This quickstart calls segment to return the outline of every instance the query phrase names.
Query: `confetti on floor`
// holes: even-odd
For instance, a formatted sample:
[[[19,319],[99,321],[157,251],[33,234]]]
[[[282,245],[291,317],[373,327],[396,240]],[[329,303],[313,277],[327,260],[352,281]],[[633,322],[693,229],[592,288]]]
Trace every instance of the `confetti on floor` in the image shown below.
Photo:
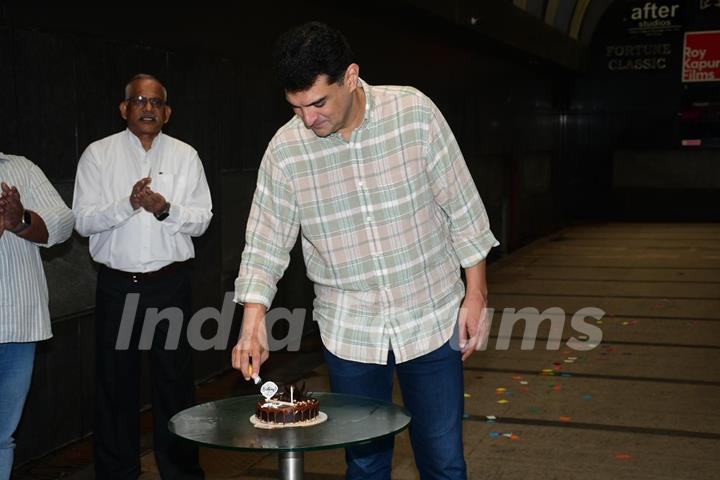
[[[499,404],[505,404],[509,403],[509,400],[505,399],[501,399],[496,402]]]
[[[565,422],[570,422],[572,419],[572,417],[568,416],[561,416],[560,415],[559,420]]]
[[[616,452],[615,457],[617,460],[632,460],[633,458],[632,456],[626,453],[617,453]]]
[[[471,396],[470,394],[466,393],[464,393],[464,398],[470,398]]]
[[[512,432],[500,432],[494,431],[489,434],[491,438],[495,439],[500,438],[507,438],[511,440],[519,440],[520,436]]]

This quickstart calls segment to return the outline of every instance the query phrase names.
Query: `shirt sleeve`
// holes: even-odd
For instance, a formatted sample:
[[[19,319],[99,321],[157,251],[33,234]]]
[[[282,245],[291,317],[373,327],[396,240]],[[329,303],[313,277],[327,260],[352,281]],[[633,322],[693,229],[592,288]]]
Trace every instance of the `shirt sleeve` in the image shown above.
[[[298,208],[292,186],[282,171],[275,163],[271,152],[267,150],[259,168],[257,184],[246,229],[246,241],[238,276],[235,282],[235,303],[260,303],[269,308],[277,290],[277,283],[282,276],[290,261],[290,252],[297,239],[299,228]]]
[[[129,200],[130,192],[126,196],[109,203],[99,205],[98,201],[103,198],[100,190],[102,186],[102,173],[97,161],[89,146],[82,155],[78,164],[75,183],[72,209],[76,219],[75,229],[83,236],[87,236],[111,230],[120,226],[128,219],[142,209],[133,210]]]
[[[24,208],[34,212],[43,219],[48,231],[48,241],[41,246],[48,247],[63,242],[69,238],[72,233],[74,222],[73,212],[67,206],[40,168],[32,163],[28,173],[28,187],[26,192],[20,192]]]
[[[181,203],[172,202],[168,217],[162,222],[165,229],[172,235],[179,233],[194,236],[200,236],[208,229],[212,216],[212,202],[209,188],[200,158],[195,151],[191,160],[187,181],[188,186]]]
[[[483,203],[471,176],[456,140],[450,128],[439,109],[428,99],[431,115],[426,147],[428,152],[428,171],[435,200],[446,214],[453,248],[463,269],[475,265],[486,258],[491,248],[500,245],[490,230],[489,220]]]

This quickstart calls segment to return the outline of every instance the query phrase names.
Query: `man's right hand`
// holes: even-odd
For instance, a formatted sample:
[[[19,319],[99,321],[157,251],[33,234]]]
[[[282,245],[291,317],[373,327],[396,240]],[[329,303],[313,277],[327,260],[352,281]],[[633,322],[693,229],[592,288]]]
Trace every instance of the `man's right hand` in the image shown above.
[[[1,239],[5,230],[5,221],[4,214],[0,214],[0,237]],[[3,198],[6,196],[3,192],[0,197]]]
[[[261,304],[251,304],[249,303],[244,305],[244,311],[240,337],[232,352],[232,366],[241,372],[246,381],[259,376],[261,365],[266,361],[269,356],[266,325],[265,320],[266,307]],[[250,373],[250,364],[252,364],[252,373]]]
[[[0,184],[0,238],[3,235],[5,230],[13,231],[13,229],[16,229],[22,220],[25,210],[20,200],[20,195],[16,187],[9,185],[3,181]]]
[[[134,211],[141,207],[145,196],[147,195],[149,190],[148,186],[151,182],[151,177],[145,177],[135,183],[131,192],[130,197],[130,202]]]

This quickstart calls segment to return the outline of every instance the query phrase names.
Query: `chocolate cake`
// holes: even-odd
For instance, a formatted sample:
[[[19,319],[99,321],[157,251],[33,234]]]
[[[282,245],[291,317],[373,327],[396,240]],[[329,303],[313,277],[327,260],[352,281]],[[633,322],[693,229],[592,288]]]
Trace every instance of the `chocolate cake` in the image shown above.
[[[278,424],[283,424],[296,423],[313,419],[319,415],[319,401],[305,392],[305,386],[304,382],[300,388],[294,388],[293,395],[293,402],[291,403],[290,387],[286,385],[283,392],[274,396],[268,400],[264,399],[257,402],[256,407],[256,418],[262,422]]]

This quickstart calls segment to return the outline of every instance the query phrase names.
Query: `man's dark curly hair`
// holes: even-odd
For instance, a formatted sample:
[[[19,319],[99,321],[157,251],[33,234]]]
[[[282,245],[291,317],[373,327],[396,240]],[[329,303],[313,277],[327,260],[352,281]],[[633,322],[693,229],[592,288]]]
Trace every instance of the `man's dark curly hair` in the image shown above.
[[[298,92],[306,90],[313,85],[318,75],[327,74],[329,84],[342,83],[346,69],[354,60],[354,56],[346,39],[339,31],[319,22],[310,22],[289,30],[280,36],[275,46],[273,57],[275,72],[280,83],[286,92]]]

